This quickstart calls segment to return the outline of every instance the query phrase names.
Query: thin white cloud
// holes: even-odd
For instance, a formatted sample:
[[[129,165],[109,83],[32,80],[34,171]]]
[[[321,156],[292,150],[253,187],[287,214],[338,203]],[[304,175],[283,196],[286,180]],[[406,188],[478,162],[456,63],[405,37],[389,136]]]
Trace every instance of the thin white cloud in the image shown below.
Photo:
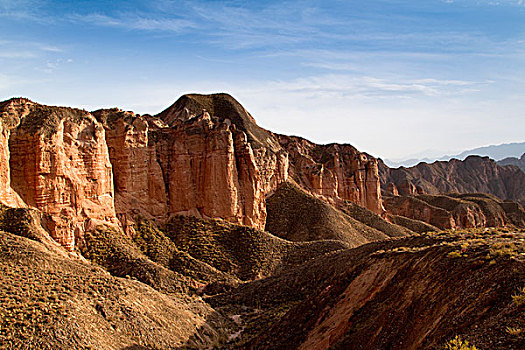
[[[185,19],[163,18],[153,18],[132,14],[124,14],[118,17],[113,17],[101,14],[93,13],[84,15],[77,14],[71,15],[67,18],[74,22],[82,22],[98,26],[113,27],[118,27],[126,29],[144,30],[151,31],[165,31],[179,33],[183,32],[191,28],[195,28],[196,26],[193,22]]]
[[[63,53],[65,49],[55,46],[44,43],[34,42],[22,42],[11,40],[0,40],[0,58],[9,59],[31,59],[40,57],[46,55],[50,55]]]
[[[38,57],[38,55],[36,52],[26,51],[10,50],[6,50],[0,49],[0,58],[11,59],[25,59]]]
[[[45,45],[41,45],[40,48],[42,51],[51,52],[59,53],[64,52],[64,50],[58,47],[54,46]]]
[[[474,81],[452,80],[445,80],[430,78],[425,79],[381,78],[370,76],[358,76],[339,74],[326,74],[328,75],[315,76],[288,81],[280,81],[270,82],[264,88],[274,92],[279,91],[286,93],[314,96],[328,95],[351,99],[371,99],[412,98],[418,96],[425,96],[429,97],[442,96],[456,96],[471,93],[477,91],[484,85],[491,84],[490,80],[479,82]]]

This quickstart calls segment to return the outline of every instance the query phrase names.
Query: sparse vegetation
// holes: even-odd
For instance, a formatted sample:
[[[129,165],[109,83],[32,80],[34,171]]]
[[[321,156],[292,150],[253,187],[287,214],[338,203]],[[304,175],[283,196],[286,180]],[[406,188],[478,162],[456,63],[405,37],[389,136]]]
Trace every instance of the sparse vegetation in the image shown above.
[[[521,253],[525,252],[525,243],[521,242],[522,243],[516,242],[497,242],[492,244],[489,255],[492,257],[516,256]],[[507,232],[506,230],[502,232]]]
[[[49,137],[56,133],[59,123],[65,119],[77,123],[85,121],[89,122],[93,120],[89,113],[83,110],[65,107],[58,107],[35,104],[32,105],[28,114],[22,121],[20,127],[26,129],[29,133],[36,134],[41,133],[48,137]]]
[[[463,340],[458,336],[456,336],[456,337],[448,341],[445,345],[443,349],[446,350],[477,350],[477,348],[473,345],[471,345],[468,341],[464,340]]]
[[[521,306],[525,305],[525,286],[518,291],[518,292],[512,296],[513,303],[517,306]]]
[[[450,252],[446,255],[450,258],[459,258],[463,256],[461,253],[462,252],[457,251],[453,251],[451,252]]]
[[[522,333],[522,329],[521,328],[513,327],[506,327],[506,331],[509,335],[516,336],[520,335]]]

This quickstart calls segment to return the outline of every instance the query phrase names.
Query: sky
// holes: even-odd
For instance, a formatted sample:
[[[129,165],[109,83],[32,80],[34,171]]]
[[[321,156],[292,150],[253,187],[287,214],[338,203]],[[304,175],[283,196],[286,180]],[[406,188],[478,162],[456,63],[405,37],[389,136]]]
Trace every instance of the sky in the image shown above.
[[[112,107],[152,114],[158,113],[186,93],[228,92],[238,99],[262,126],[275,132],[301,136],[318,143],[346,142],[375,156],[393,159],[409,158],[415,155],[438,156],[486,145],[525,141],[525,0],[480,1],[466,0],[377,0],[205,1],[201,0],[117,1],[78,0],[62,1],[30,0],[0,0],[0,101],[19,95],[43,104],[72,106],[90,110]]]

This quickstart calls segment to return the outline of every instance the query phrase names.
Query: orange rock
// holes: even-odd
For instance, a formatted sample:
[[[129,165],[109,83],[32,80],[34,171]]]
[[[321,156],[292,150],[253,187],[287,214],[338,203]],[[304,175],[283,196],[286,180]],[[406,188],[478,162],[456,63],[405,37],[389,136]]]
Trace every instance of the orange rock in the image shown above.
[[[156,128],[157,124],[153,122],[149,122],[147,117],[137,116],[130,112],[123,112],[116,109],[110,110],[101,110],[93,113],[106,129],[106,140],[109,151],[110,160],[112,164],[115,188],[115,208],[117,216],[128,233],[133,234],[134,217],[139,215],[146,219],[162,221],[166,219],[168,214],[168,197],[161,167],[158,161],[157,149],[150,141],[151,127]]]
[[[158,116],[141,116],[115,109],[88,112],[70,108],[42,106],[23,99],[13,99],[0,104],[2,119],[0,134],[0,202],[10,205],[35,207],[50,215],[49,229],[53,238],[72,251],[86,230],[101,223],[120,224],[129,234],[133,234],[133,225],[138,216],[162,223],[175,214],[217,218],[262,229],[266,220],[265,198],[283,182],[293,180],[307,191],[333,204],[343,200],[350,200],[380,214],[383,210],[376,159],[358,151],[350,145],[317,145],[300,138],[277,135],[259,127],[249,113],[229,95],[186,95]]]
[[[73,250],[77,241],[87,229],[100,222],[117,224],[114,207],[112,171],[105,139],[104,129],[93,116],[84,111],[71,109],[44,106],[28,103],[28,114],[19,115],[19,123],[10,130],[9,145],[11,186],[28,206],[34,207],[50,215],[49,229],[52,237],[69,250]]]

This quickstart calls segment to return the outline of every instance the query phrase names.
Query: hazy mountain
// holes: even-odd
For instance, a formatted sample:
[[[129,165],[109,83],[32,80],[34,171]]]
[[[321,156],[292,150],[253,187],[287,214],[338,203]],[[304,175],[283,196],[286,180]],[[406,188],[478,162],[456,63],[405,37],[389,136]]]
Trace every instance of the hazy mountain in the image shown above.
[[[455,155],[444,155],[440,157],[425,156],[419,157],[415,157],[411,156],[404,160],[394,159],[385,159],[384,162],[390,167],[398,167],[402,166],[409,167],[416,165],[421,162],[430,163],[436,161],[447,161],[451,159],[457,159],[462,160],[471,155],[487,156],[497,161],[510,157],[520,157],[525,151],[525,142],[519,143],[511,143],[496,145],[492,145],[486,146],[464,151]]]

